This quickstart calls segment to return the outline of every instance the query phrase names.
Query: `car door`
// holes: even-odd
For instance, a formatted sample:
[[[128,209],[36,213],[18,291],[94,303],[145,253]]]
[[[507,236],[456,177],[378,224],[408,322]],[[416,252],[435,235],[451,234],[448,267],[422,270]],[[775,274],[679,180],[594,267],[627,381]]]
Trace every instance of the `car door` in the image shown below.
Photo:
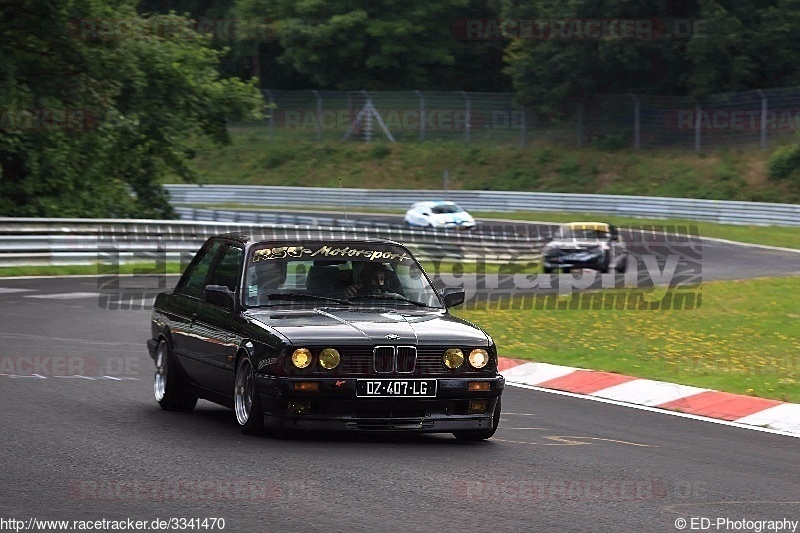
[[[193,328],[194,322],[197,316],[197,308],[203,297],[203,288],[213,263],[222,245],[222,241],[212,240],[202,247],[185,271],[169,299],[169,306],[164,310],[169,321],[173,351],[180,365],[186,372],[192,381],[197,382],[197,367],[194,354],[196,350]]]
[[[235,332],[237,321],[235,312],[231,307],[209,302],[204,299],[197,303],[195,319],[192,326],[194,352],[193,357],[198,364],[197,369],[198,381],[201,386],[217,393],[229,395],[233,393],[233,363],[238,346],[238,337]],[[244,256],[243,246],[233,243],[224,243],[205,281],[205,285],[217,285],[226,286],[232,292],[238,294],[238,289],[241,283],[242,267]]]

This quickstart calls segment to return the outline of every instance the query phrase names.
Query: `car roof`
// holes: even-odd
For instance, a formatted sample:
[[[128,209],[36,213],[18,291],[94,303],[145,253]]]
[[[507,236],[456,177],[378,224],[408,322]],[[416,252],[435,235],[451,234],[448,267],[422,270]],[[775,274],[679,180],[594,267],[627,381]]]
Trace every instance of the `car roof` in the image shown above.
[[[412,207],[431,207],[443,205],[457,205],[454,201],[441,200],[435,201],[422,201],[414,203]]]
[[[271,238],[266,235],[255,235],[235,232],[216,235],[209,238],[221,238],[235,241],[245,245],[249,243],[256,244],[264,243],[275,244],[289,244],[312,243],[339,244],[370,244],[393,245],[404,246],[403,244],[389,239],[373,238],[335,238],[331,239],[319,238],[289,238],[282,236],[278,238]]]
[[[609,224],[601,222],[573,222],[567,223],[562,225],[571,229],[588,229],[604,231],[609,231]]]

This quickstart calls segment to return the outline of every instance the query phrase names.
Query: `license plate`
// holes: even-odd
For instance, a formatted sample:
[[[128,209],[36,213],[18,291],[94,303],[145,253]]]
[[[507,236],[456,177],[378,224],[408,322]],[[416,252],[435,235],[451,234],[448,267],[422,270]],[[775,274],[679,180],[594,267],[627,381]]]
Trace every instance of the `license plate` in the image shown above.
[[[437,380],[433,379],[377,379],[373,380],[361,379],[356,382],[356,397],[390,397],[394,398],[403,397],[436,397]]]

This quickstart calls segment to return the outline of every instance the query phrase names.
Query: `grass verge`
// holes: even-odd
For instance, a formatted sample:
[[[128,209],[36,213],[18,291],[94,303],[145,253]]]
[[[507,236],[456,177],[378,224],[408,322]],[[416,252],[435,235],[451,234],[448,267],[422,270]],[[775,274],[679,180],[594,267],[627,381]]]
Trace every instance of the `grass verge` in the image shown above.
[[[794,300],[786,295],[800,294],[800,276],[705,283],[702,287],[702,305],[692,310],[618,310],[456,309],[455,314],[480,325],[495,339],[501,356],[604,371],[792,402],[800,402],[800,313]]]
[[[0,267],[0,277],[39,276],[95,275],[131,275],[138,274],[145,275],[174,274],[182,272],[182,265],[178,262],[168,262],[164,265],[157,266],[152,263],[137,263],[125,263],[118,265],[105,265],[96,263],[87,265],[51,265]]]

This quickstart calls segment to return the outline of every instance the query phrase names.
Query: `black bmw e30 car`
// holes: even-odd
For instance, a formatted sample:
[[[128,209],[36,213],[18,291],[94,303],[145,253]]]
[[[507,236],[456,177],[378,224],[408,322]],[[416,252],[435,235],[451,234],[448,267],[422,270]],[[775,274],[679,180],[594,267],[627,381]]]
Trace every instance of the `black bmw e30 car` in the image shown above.
[[[418,432],[447,432],[464,441],[491,438],[498,425],[504,379],[497,371],[497,349],[491,338],[477,326],[451,315],[447,309],[465,301],[463,288],[437,289],[407,248],[395,242],[379,240],[306,240],[284,241],[259,240],[243,235],[226,234],[208,239],[186,269],[173,290],[159,294],[154,303],[148,349],[155,362],[155,399],[166,410],[191,410],[199,397],[234,409],[238,424],[245,433],[290,430]]]

